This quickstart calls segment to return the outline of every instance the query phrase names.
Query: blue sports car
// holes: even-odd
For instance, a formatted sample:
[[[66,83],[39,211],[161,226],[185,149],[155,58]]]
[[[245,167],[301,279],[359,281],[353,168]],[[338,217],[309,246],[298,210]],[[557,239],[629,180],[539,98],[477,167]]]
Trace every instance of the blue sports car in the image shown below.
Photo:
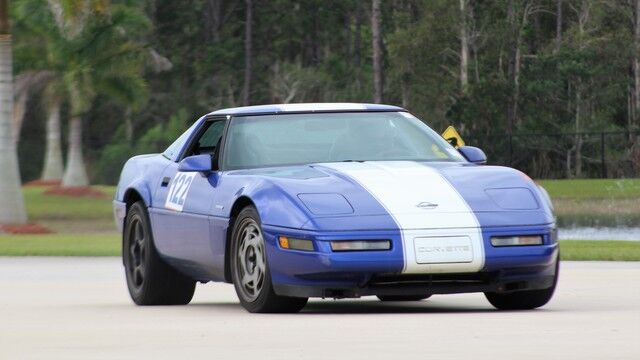
[[[136,305],[189,304],[197,282],[219,281],[233,283],[242,306],[251,312],[299,312],[310,297],[345,298],[374,295],[383,301],[418,301],[435,294],[482,292],[497,309],[532,309],[546,304],[552,296],[558,279],[559,259],[555,222],[548,194],[523,173],[510,168],[484,165],[486,157],[480,149],[468,146],[454,147],[420,120],[400,107],[370,104],[322,103],[253,106],[218,110],[200,118],[162,153],[132,157],[123,167],[113,205],[116,223],[123,236],[122,251],[128,289]]]

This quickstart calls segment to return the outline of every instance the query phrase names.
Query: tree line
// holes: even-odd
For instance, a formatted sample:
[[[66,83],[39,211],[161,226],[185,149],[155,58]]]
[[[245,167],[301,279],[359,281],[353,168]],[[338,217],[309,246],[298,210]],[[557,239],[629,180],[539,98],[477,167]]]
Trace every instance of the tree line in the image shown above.
[[[539,141],[544,151],[531,161],[541,164],[551,156],[564,162],[562,177],[586,177],[583,132],[604,131],[627,131],[624,146],[616,150],[636,173],[640,165],[640,147],[636,133],[640,125],[640,0],[302,0],[180,0],[0,0],[9,15],[1,34],[12,34],[13,68],[13,113],[1,115],[2,149],[16,148],[23,180],[42,179],[62,181],[62,186],[85,186],[90,182],[113,183],[122,164],[131,154],[161,150],[199,116],[217,108],[268,103],[335,101],[391,103],[405,107],[438,131],[454,124],[464,136],[480,137],[522,133],[572,133],[563,141]],[[3,166],[2,184],[11,183],[10,177]],[[10,50],[0,43],[3,57]]]

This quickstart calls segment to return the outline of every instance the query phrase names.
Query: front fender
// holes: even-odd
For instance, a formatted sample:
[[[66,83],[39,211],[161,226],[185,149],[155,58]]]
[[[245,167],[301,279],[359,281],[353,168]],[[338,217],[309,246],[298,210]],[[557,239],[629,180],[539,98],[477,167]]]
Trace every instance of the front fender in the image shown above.
[[[241,196],[246,196],[253,202],[258,210],[262,224],[269,225],[278,226],[298,229],[311,219],[307,211],[297,198],[295,198],[285,191],[279,186],[264,180],[262,183],[255,186],[245,188]]]
[[[262,224],[299,229],[302,225],[310,220],[310,215],[302,203],[298,199],[278,185],[264,178],[252,178],[241,176],[228,176],[220,182],[219,195],[214,211],[214,215],[222,216],[228,218],[233,216],[233,211],[237,209],[240,199],[248,199],[255,205],[260,216]]]
[[[151,155],[144,155],[133,157],[126,162],[121,173],[115,197],[116,201],[126,202],[131,191],[136,191],[145,203],[147,207],[153,206],[153,193],[151,189],[151,182],[155,179],[159,179],[163,170],[167,164],[165,159],[160,155],[155,154]]]
[[[152,207],[152,200],[151,191],[149,187],[147,182],[142,178],[137,178],[128,185],[124,193],[124,197],[123,197],[122,201],[126,201],[130,192],[133,191],[137,192],[144,202],[147,207]]]

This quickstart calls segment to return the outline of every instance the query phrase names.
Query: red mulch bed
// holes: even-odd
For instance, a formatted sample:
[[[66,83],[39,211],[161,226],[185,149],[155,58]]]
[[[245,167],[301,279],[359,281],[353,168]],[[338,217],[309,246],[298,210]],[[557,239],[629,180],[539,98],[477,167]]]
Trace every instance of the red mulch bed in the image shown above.
[[[46,234],[53,233],[53,231],[44,226],[37,224],[9,224],[1,225],[0,223],[0,233],[17,234]]]
[[[58,186],[61,184],[61,180],[33,180],[24,184],[23,186],[28,187],[51,186]]]
[[[105,193],[99,190],[89,187],[67,187],[55,186],[51,187],[44,191],[44,195],[52,195],[72,197],[105,198],[108,196]]]

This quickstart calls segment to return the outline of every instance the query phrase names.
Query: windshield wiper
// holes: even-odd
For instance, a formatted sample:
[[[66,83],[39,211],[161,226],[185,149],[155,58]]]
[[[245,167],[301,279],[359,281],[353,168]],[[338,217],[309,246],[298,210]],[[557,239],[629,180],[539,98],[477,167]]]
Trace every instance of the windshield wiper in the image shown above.
[[[357,162],[362,163],[366,161],[367,160],[360,160],[346,159],[348,160],[343,160],[340,162]]]

